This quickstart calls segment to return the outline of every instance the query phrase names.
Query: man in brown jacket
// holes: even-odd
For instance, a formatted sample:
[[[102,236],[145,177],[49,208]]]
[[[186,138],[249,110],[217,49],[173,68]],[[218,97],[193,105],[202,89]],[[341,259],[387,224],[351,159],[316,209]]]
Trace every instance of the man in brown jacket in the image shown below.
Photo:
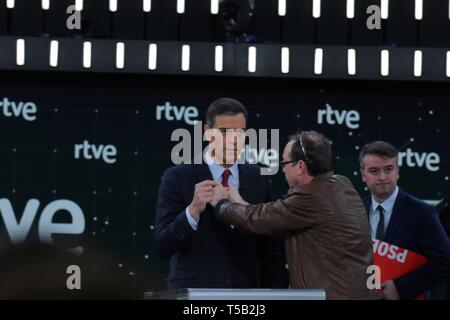
[[[214,215],[224,222],[241,227],[258,234],[280,234],[284,236],[291,288],[324,288],[327,299],[376,299],[380,297],[377,291],[368,289],[367,282],[369,275],[367,269],[373,262],[371,235],[366,212],[362,201],[348,178],[332,174],[332,154],[329,140],[315,131],[306,131],[291,137],[284,150],[281,165],[290,189],[285,197],[275,202],[263,204],[250,205],[241,197],[236,189],[219,186],[215,187],[211,205],[215,206]]]

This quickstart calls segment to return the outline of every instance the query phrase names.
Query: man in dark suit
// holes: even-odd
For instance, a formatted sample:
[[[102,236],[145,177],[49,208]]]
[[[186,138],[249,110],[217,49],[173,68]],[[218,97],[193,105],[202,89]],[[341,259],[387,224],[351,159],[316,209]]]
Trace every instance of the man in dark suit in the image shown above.
[[[377,141],[365,145],[361,151],[359,156],[362,178],[371,192],[371,196],[367,197],[364,201],[369,217],[371,228],[372,237],[423,255],[428,259],[428,263],[416,270],[408,273],[394,280],[386,281],[382,285],[386,299],[411,299],[424,292],[431,289],[436,285],[450,279],[450,242],[433,207],[401,190],[397,185],[399,177],[399,170],[397,162],[398,151],[389,143],[382,141]]]
[[[244,144],[247,119],[247,110],[239,101],[229,98],[221,98],[211,104],[206,113],[205,136],[210,143],[201,163],[195,159],[193,164],[183,164],[167,169],[163,174],[157,202],[155,236],[154,241],[156,249],[161,257],[171,259],[168,285],[168,289],[185,288],[239,288],[283,286],[287,281],[287,273],[284,267],[282,250],[275,250],[272,240],[255,236],[231,225],[219,222],[212,218],[212,207],[208,204],[213,194],[213,188],[219,184],[227,187],[232,186],[239,189],[248,202],[255,203],[271,201],[270,181],[267,177],[260,174],[260,168],[253,165],[237,163],[237,158]]]

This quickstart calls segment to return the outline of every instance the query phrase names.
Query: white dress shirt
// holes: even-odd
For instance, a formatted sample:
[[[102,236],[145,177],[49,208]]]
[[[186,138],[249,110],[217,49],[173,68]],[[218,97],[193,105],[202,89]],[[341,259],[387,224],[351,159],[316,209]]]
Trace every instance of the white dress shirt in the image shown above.
[[[210,171],[215,182],[221,183],[222,177],[223,172],[227,169],[221,165],[217,164],[208,151],[205,151],[204,159],[207,164]],[[228,186],[238,189],[239,187],[239,175],[238,164],[234,163],[229,169],[231,173],[228,179]],[[189,223],[194,230],[197,230],[198,224],[198,220],[195,220],[191,215],[189,211],[189,207],[187,207],[185,211],[186,216]]]

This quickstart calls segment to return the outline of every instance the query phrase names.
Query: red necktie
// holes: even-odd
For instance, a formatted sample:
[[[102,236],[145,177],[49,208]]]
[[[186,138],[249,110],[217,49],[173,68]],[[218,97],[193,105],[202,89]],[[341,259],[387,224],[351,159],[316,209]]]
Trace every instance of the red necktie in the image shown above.
[[[224,171],[222,175],[222,182],[221,182],[224,187],[228,187],[228,181],[230,174],[231,176],[231,171],[228,169],[224,170]]]

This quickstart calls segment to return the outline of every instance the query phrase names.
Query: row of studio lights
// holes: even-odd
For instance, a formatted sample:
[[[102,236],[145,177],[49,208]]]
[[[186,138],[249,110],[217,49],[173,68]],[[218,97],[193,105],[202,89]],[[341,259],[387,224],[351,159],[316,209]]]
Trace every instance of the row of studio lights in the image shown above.
[[[355,14],[355,0],[346,0],[346,17],[349,19],[353,19]],[[312,3],[312,14],[313,18],[320,18],[321,14],[321,0],[310,0]],[[415,20],[422,20],[423,16],[423,0],[415,0]],[[389,0],[381,0],[380,5],[382,19],[388,19],[389,13]],[[287,8],[286,0],[272,0],[274,1],[278,1],[278,16],[286,16]],[[218,14],[219,10],[219,4],[220,0],[210,0],[210,8],[211,14]],[[185,0],[177,0],[177,14],[185,14]],[[152,0],[142,0],[143,6],[143,12],[151,12],[152,4]],[[117,4],[117,0],[109,0],[109,10],[112,12],[117,12],[118,8]],[[84,0],[75,0],[75,7],[77,11],[82,11]],[[41,0],[43,10],[49,10],[51,0]],[[6,3],[7,8],[12,9],[15,5],[15,0],[7,0]],[[448,9],[448,16],[450,20],[450,0],[447,1],[449,2]]]
[[[289,47],[281,47],[281,59],[280,72],[283,74],[289,74],[290,70],[290,61],[291,57]],[[153,43],[148,46],[148,70],[154,71],[157,70],[157,65],[158,45]],[[347,69],[348,75],[357,75],[356,65],[357,53],[356,49],[347,49]],[[49,65],[54,68],[58,67],[59,49],[59,41],[53,39],[50,43]],[[190,71],[190,45],[184,44],[181,48],[181,52],[180,71]],[[88,69],[92,67],[92,42],[86,40],[83,44],[83,68]],[[117,69],[124,69],[125,65],[125,43],[121,42],[116,42],[116,58],[115,65]],[[19,66],[25,66],[25,39],[16,39],[16,64]],[[223,45],[215,45],[215,56],[214,71],[219,73],[224,71],[223,63],[224,49]],[[257,71],[257,48],[254,46],[248,46],[248,73],[254,73]],[[314,73],[317,75],[322,75],[324,52],[322,48],[316,48],[314,52]],[[389,76],[389,49],[382,49],[380,53],[381,66],[380,71],[380,76]],[[413,73],[415,77],[422,77],[422,50],[414,50],[414,64]],[[450,51],[446,51],[446,76],[450,78]]]

